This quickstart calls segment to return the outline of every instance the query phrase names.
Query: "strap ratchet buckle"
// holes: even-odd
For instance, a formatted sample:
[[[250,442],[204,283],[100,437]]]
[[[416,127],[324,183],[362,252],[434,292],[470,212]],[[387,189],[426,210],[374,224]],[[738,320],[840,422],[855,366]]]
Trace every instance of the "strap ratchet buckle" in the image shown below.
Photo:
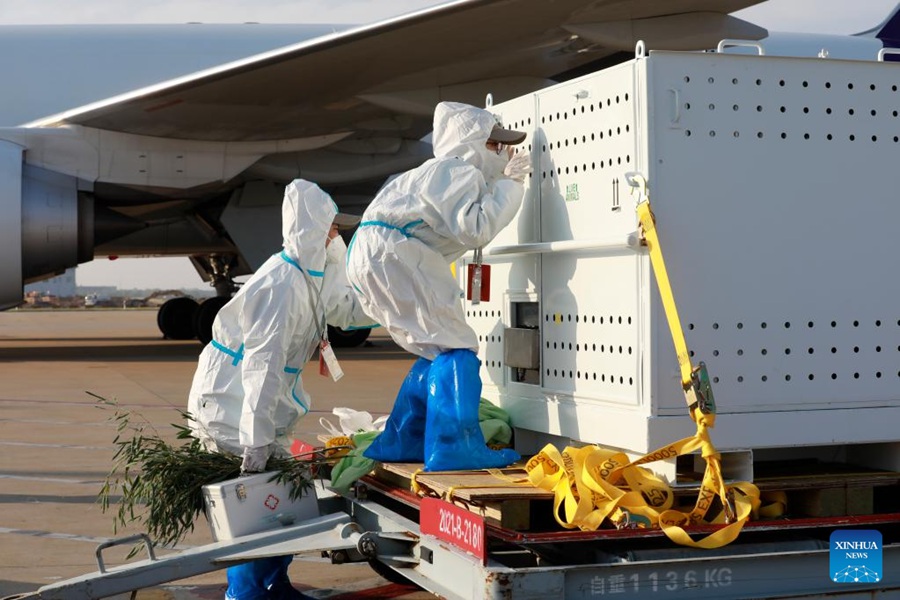
[[[684,385],[684,392],[690,409],[696,407],[704,414],[716,414],[716,407],[713,393],[705,362],[700,361],[698,366],[692,369],[690,382]]]

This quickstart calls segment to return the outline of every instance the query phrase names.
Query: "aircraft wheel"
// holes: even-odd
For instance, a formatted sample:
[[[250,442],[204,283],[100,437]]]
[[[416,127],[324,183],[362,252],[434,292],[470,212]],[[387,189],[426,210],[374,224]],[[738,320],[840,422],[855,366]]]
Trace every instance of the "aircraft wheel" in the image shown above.
[[[232,299],[228,296],[217,296],[208,298],[201,303],[194,314],[193,323],[197,339],[205,346],[212,340],[212,329],[215,318],[220,309]]]
[[[330,325],[328,327],[328,339],[332,346],[337,347],[355,347],[361,345],[369,336],[371,329],[344,330]]]
[[[158,310],[157,319],[157,324],[165,339],[182,340],[191,339],[195,337],[193,322],[194,313],[197,309],[198,303],[191,298],[182,296],[167,300]]]

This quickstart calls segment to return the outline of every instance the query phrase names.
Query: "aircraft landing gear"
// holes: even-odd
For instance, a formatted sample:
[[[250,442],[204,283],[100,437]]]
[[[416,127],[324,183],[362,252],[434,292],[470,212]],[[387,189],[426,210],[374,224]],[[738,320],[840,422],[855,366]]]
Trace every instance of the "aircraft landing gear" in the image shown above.
[[[193,317],[193,324],[197,339],[204,345],[208,344],[212,339],[212,328],[216,315],[221,308],[230,301],[231,296],[216,296],[205,300],[198,306]]]
[[[212,340],[212,327],[216,316],[221,308],[230,301],[237,288],[231,274],[231,268],[234,263],[234,257],[229,255],[214,255],[208,256],[208,271],[210,278],[210,285],[216,290],[217,296],[204,300],[199,306],[193,316],[193,327],[197,338],[204,346]]]
[[[159,309],[157,315],[157,324],[165,339],[180,340],[187,340],[195,337],[193,318],[199,304],[191,298],[184,296],[168,299]]]

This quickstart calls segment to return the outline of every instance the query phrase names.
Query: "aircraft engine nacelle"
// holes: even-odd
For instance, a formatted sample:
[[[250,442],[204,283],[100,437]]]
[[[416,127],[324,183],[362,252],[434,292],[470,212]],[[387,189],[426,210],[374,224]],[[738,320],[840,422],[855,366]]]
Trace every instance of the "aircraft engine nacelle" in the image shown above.
[[[23,147],[0,139],[0,310],[19,305],[23,299],[23,284],[57,274],[92,258],[94,242],[93,202],[87,194],[79,195],[77,178],[22,163]]]

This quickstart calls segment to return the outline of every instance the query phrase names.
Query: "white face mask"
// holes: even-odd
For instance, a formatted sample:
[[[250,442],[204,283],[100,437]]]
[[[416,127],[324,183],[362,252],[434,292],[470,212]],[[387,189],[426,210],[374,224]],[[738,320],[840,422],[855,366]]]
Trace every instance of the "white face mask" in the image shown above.
[[[509,157],[505,149],[498,154],[484,147],[479,150],[482,157],[482,171],[487,182],[491,183],[501,177],[505,168],[509,161]]]

